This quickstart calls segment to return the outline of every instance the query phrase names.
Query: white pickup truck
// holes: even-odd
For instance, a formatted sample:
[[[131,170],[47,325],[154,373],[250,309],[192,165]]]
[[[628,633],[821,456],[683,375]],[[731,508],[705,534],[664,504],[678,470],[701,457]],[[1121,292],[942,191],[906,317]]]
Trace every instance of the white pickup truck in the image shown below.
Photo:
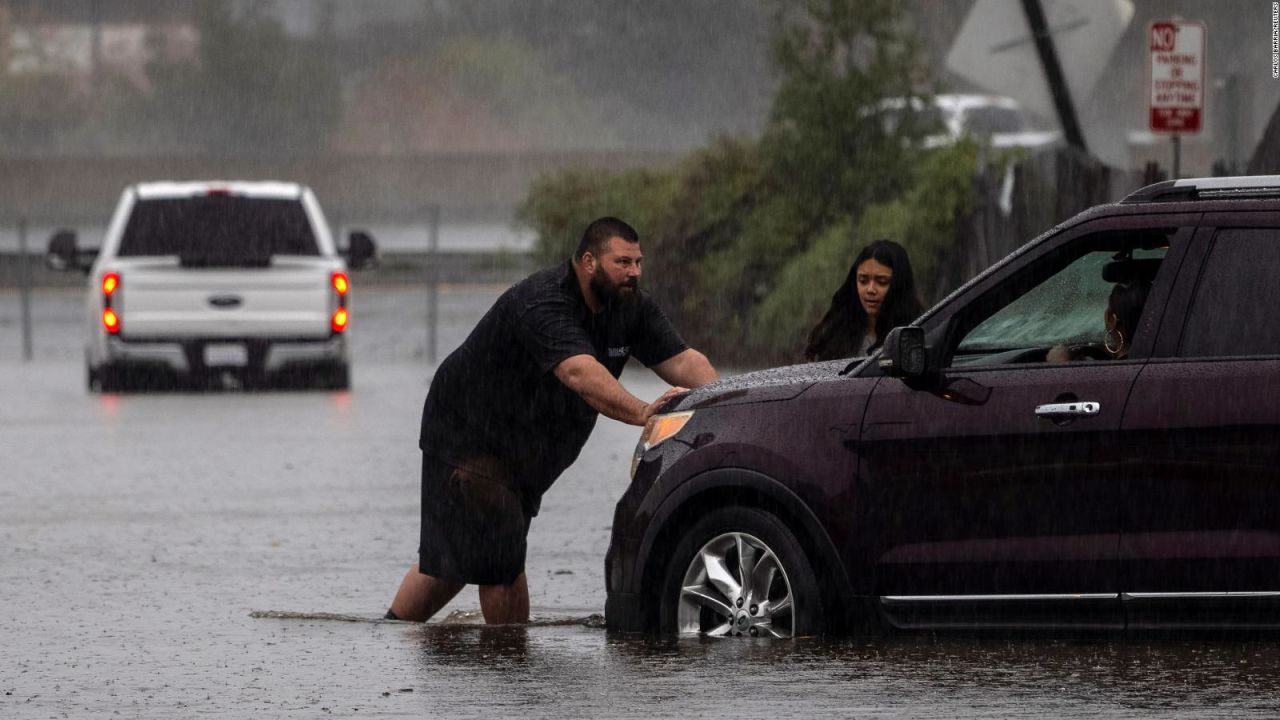
[[[350,280],[347,271],[364,265],[376,254],[373,241],[366,233],[352,232],[347,249],[340,255],[314,194],[301,184],[276,182],[153,182],[129,186],[123,193],[98,251],[79,248],[73,232],[61,231],[51,239],[46,262],[55,269],[80,269],[88,272],[86,370],[88,389],[109,392],[150,385],[156,377],[183,377],[200,384],[237,378],[244,387],[259,387],[275,379],[335,389],[350,387],[348,342]]]

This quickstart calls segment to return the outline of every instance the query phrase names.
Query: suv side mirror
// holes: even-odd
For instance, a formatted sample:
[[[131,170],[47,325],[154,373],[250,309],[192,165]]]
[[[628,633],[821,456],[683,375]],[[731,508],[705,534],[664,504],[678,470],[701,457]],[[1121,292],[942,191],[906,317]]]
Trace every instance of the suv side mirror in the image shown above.
[[[74,230],[62,229],[55,232],[49,242],[45,260],[46,266],[53,270],[62,271],[80,270],[88,272],[98,251],[89,249],[83,251],[77,248],[77,236]]]
[[[345,252],[349,269],[360,269],[369,263],[376,255],[376,244],[368,232],[356,230],[349,233],[348,246]]]
[[[888,376],[903,378],[918,378],[928,373],[928,355],[925,345],[925,337],[923,328],[912,326],[900,326],[892,329],[886,336],[878,363],[882,371]]]

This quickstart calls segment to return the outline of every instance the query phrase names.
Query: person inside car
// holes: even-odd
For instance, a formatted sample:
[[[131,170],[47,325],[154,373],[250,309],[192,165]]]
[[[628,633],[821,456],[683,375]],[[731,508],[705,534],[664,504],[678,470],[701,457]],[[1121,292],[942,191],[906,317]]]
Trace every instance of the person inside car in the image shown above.
[[[1127,357],[1151,286],[1150,282],[1143,280],[1117,283],[1113,286],[1104,315],[1103,351],[1108,359],[1123,359]],[[1056,345],[1046,355],[1046,362],[1065,362],[1094,356],[1080,351],[1083,346]]]
[[[869,244],[856,257],[844,282],[837,290],[825,315],[809,334],[803,358],[809,362],[863,356],[878,348],[885,335],[895,326],[908,324],[923,313],[923,304],[916,291],[913,272],[906,250],[896,242],[881,238]]]

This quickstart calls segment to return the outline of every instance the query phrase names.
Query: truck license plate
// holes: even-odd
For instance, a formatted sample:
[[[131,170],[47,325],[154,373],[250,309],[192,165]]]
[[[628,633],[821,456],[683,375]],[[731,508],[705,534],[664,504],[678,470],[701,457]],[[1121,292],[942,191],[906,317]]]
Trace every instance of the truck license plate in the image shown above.
[[[210,367],[217,366],[247,366],[247,348],[240,344],[222,343],[224,344],[210,344],[205,346],[204,353],[205,365]]]

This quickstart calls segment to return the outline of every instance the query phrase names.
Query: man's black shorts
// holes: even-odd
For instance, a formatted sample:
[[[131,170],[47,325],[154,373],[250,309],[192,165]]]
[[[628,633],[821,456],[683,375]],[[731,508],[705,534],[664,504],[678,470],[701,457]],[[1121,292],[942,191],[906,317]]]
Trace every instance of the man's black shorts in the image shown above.
[[[422,469],[422,503],[419,560],[420,571],[435,577],[482,585],[507,585],[513,583],[524,569],[530,517],[526,514],[509,470],[493,458],[477,458],[454,466],[433,455],[424,453]]]

